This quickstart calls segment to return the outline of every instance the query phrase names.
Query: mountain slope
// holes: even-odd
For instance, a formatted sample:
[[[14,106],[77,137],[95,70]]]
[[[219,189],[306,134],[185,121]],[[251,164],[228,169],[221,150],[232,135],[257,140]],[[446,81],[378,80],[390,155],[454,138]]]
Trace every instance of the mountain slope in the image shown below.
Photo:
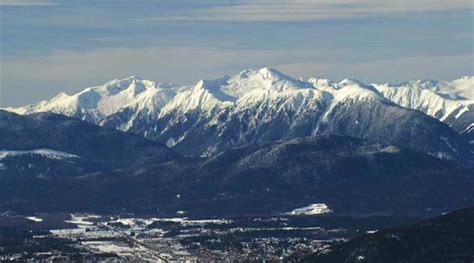
[[[432,100],[425,92],[435,92],[425,88],[419,92],[415,90],[432,84],[411,84],[406,87],[410,92],[403,92],[405,86],[398,88],[376,85],[368,85],[349,79],[336,83],[330,81],[313,79],[307,81],[297,80],[273,69],[264,68],[259,70],[246,70],[233,77],[226,76],[220,79],[199,81],[195,86],[172,86],[134,78],[112,81],[103,86],[93,87],[71,96],[61,94],[49,101],[10,110],[20,113],[51,111],[83,119],[110,128],[131,132],[165,144],[181,154],[192,156],[209,156],[233,147],[250,143],[261,143],[320,134],[338,134],[367,139],[376,142],[385,141],[429,153],[441,157],[474,160],[473,145],[468,145],[473,118],[470,104],[462,104],[471,87],[470,78],[456,84],[435,86],[444,92],[449,92],[456,101],[451,104],[443,100],[439,108],[438,101],[447,96],[438,91]],[[426,113],[443,120],[454,129],[463,133],[463,137],[445,125],[417,111],[411,110],[406,107],[418,110],[426,109]],[[439,112],[445,112],[449,109],[451,113],[445,116]],[[401,100],[409,95],[406,102]]]
[[[474,77],[465,77],[452,81],[436,81],[430,80],[405,82],[400,84],[373,84],[385,97],[403,107],[419,110],[444,122],[458,132],[472,137],[474,133]]]
[[[68,95],[64,93],[59,94],[50,100],[41,102],[18,108],[6,108],[6,110],[21,114],[28,114],[40,112],[49,112],[62,114],[95,123],[99,122],[108,116],[126,108],[130,108],[152,114],[156,114],[169,100],[175,96],[179,88],[172,85],[164,83],[160,84],[147,80],[143,80],[133,76],[120,80],[113,80],[108,82],[101,86],[90,87],[74,95]],[[122,129],[127,129],[125,125]]]
[[[75,156],[96,162],[100,162],[109,167],[117,167],[124,166],[141,161],[163,162],[179,158],[179,155],[170,150],[165,146],[155,142],[147,140],[139,136],[129,134],[116,130],[103,128],[72,118],[61,115],[50,113],[40,113],[28,115],[18,115],[13,113],[0,110],[0,150],[5,151],[30,151],[28,155],[37,155],[34,150],[43,149],[47,149],[47,152],[59,151],[63,153]]]
[[[443,161],[425,154],[387,144],[375,144],[360,140],[341,136],[318,136],[265,144],[251,144],[228,150],[208,158],[187,158],[161,163],[153,161],[132,163],[117,169],[96,169],[85,165],[74,159],[59,165],[57,160],[37,159],[34,155],[0,160],[8,169],[0,170],[0,209],[28,212],[49,211],[93,211],[103,213],[126,211],[137,213],[160,213],[170,216],[181,210],[193,215],[205,216],[284,213],[315,203],[326,203],[335,213],[350,214],[379,212],[386,213],[417,213],[430,207],[434,212],[473,203],[474,199],[472,192],[474,185],[473,168],[450,161]],[[38,175],[48,168],[55,170],[43,176]]]
[[[306,258],[301,262],[404,262],[408,263],[413,262],[472,262],[474,259],[474,208],[472,207],[458,210],[433,219],[427,220],[416,225],[384,230],[379,231],[373,234],[364,235],[353,239],[347,242]]]

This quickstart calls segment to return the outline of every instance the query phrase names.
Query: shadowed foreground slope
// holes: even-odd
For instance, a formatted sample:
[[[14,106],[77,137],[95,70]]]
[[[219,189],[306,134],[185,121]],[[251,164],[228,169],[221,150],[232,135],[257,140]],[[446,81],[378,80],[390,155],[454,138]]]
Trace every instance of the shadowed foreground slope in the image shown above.
[[[369,234],[358,237],[340,245],[333,247],[314,255],[308,257],[302,262],[313,262],[317,263],[336,262],[375,262],[401,262],[408,263],[423,262],[442,263],[449,262],[474,262],[474,207],[466,208],[432,219],[410,226],[384,230],[379,231],[373,234]]]

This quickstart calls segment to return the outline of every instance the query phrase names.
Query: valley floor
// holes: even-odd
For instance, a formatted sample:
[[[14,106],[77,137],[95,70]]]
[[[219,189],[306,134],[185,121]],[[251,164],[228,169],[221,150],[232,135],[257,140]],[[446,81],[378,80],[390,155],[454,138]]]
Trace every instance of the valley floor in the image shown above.
[[[0,260],[22,262],[28,260],[93,260],[175,262],[185,260],[192,262],[201,261],[240,261],[244,260],[259,261],[267,260],[276,261],[296,261],[307,255],[327,248],[331,245],[365,233],[370,233],[382,228],[416,221],[413,217],[390,216],[370,216],[356,217],[329,215],[307,216],[298,215],[294,216],[288,215],[261,217],[241,217],[205,219],[201,218],[187,218],[184,214],[171,218],[137,217],[131,214],[107,216],[88,214],[41,214],[29,216],[4,213],[0,218]]]

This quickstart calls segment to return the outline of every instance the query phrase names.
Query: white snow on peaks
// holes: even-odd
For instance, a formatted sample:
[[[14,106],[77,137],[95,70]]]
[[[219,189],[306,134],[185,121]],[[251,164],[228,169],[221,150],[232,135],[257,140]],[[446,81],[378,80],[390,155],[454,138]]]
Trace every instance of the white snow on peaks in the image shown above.
[[[147,80],[143,80],[134,76],[120,80],[116,79],[108,82],[101,86],[90,87],[74,95],[60,94],[48,101],[44,101],[23,107],[5,109],[21,114],[49,111],[79,118],[99,124],[106,118],[125,109],[132,110],[131,118],[118,128],[127,131],[133,124],[133,120],[139,115],[151,115],[158,118],[172,112],[186,112],[200,110],[208,114],[226,107],[232,106],[238,110],[246,109],[258,106],[263,102],[272,103],[278,103],[277,107],[296,108],[308,106],[333,104],[348,99],[381,99],[379,92],[388,99],[402,106],[417,109],[437,118],[443,118],[458,109],[462,98],[465,106],[466,100],[473,97],[473,77],[465,77],[449,82],[425,81],[413,81],[396,85],[386,84],[366,85],[354,79],[346,79],[338,83],[325,79],[311,78],[307,81],[297,80],[271,68],[263,68],[259,70],[248,69],[233,77],[226,76],[213,80],[201,80],[194,86],[181,86],[166,84],[160,84]],[[312,99],[311,103],[301,103]]]
[[[233,77],[225,76],[221,78],[213,80],[201,80],[194,87],[179,94],[164,107],[161,117],[173,111],[183,112],[187,112],[198,109],[202,110],[208,113],[227,107],[235,106],[237,108],[246,108],[246,106],[253,105],[258,101],[271,100],[279,94],[304,89],[314,89],[307,83],[296,80],[273,69],[267,68],[263,68],[257,71],[248,69]]]
[[[91,87],[73,95],[61,93],[52,99],[23,107],[5,109],[21,114],[27,114],[37,112],[54,112],[81,119],[101,125],[139,134],[152,139],[157,139],[172,147],[183,142],[195,127],[214,127],[221,135],[226,129],[226,122],[233,118],[245,121],[246,129],[250,132],[256,132],[262,124],[277,120],[283,122],[290,127],[309,121],[317,124],[313,131],[317,132],[320,126],[318,122],[323,124],[330,119],[332,110],[342,108],[337,106],[359,102],[365,103],[370,102],[394,103],[404,107],[419,110],[444,122],[461,132],[469,132],[473,129],[469,122],[470,115],[474,106],[474,77],[465,77],[451,81],[418,80],[396,84],[365,84],[354,79],[345,79],[339,83],[320,78],[311,78],[307,80],[297,80],[269,67],[257,70],[247,69],[234,76],[226,76],[212,80],[202,80],[194,85],[183,86],[157,83],[134,76],[120,80],[112,80],[100,86]],[[235,140],[246,143],[245,132],[241,132]]]
[[[173,98],[165,105],[160,113],[160,117],[173,112],[184,113],[199,110],[207,114],[211,114],[216,110],[232,105],[234,98],[220,91],[219,80],[214,81],[202,80],[193,87],[184,89]]]
[[[271,90],[281,92],[285,91],[311,87],[309,84],[292,78],[274,69],[268,68],[263,68],[257,71],[249,69],[243,71],[239,74],[228,79],[227,84],[222,87],[222,90],[226,93],[234,97],[239,98],[250,92],[257,90]]]
[[[314,215],[331,213],[333,212],[326,204],[322,203],[314,203],[316,204],[311,204],[307,206],[300,208],[295,209],[290,212],[289,212],[285,214],[292,215]]]
[[[143,108],[153,111],[163,106],[173,97],[176,95],[176,87],[169,84],[158,84],[152,81],[146,80],[142,80],[134,76],[120,80],[113,80],[108,82],[101,86],[91,87],[71,96],[64,93],[59,94],[51,100],[38,103],[19,108],[7,108],[6,110],[12,111],[21,114],[27,114],[37,112],[53,112],[78,117],[82,119],[97,123],[102,119],[126,107]]]
[[[227,76],[213,80],[201,80],[194,86],[180,86],[168,84],[161,84],[139,78],[134,76],[120,80],[116,79],[108,82],[101,86],[90,87],[74,95],[68,95],[62,92],[50,100],[17,108],[7,108],[5,109],[20,114],[27,114],[37,112],[53,112],[76,117],[92,122],[98,123],[103,119],[124,109],[132,109],[135,113],[140,112],[157,116],[176,110],[182,112],[199,109],[207,111],[236,104],[241,106],[266,100],[271,101],[278,97],[301,96],[300,90],[305,90],[304,95],[313,96],[308,90],[326,94],[320,99],[327,104],[332,102],[349,98],[354,99],[380,99],[380,93],[386,98],[404,107],[417,109],[437,118],[442,118],[466,103],[471,103],[474,99],[474,77],[465,77],[452,81],[412,81],[394,85],[389,83],[367,85],[353,79],[346,79],[338,83],[325,79],[311,78],[307,81],[297,80],[274,69],[268,68],[257,70],[248,69],[232,77]]]
[[[34,155],[38,155],[51,159],[59,159],[59,160],[63,159],[80,158],[79,156],[64,152],[50,149],[34,149],[32,150],[23,151],[17,150],[0,150],[0,160],[10,156],[16,156],[29,155],[27,154]]]
[[[326,79],[320,79],[312,77],[313,78],[310,78],[306,81],[315,87],[316,88],[327,88],[334,87],[335,85],[335,83],[330,80]]]
[[[346,99],[362,100],[366,100],[375,99],[383,100],[385,98],[372,86],[366,85],[356,80],[352,79],[345,79],[335,85],[335,91],[333,91],[335,98],[336,102],[342,101]]]
[[[474,100],[474,76],[464,76],[456,80],[450,81],[443,81],[439,82],[439,86],[438,87],[439,91],[448,94],[452,94],[456,95],[460,97],[463,97],[469,100]]]
[[[468,111],[469,106],[474,105],[474,77],[464,77],[459,79],[451,81],[444,81],[422,80],[406,82],[398,84],[373,84],[386,98],[398,104],[403,107],[419,110],[431,116],[439,119],[443,121],[453,114],[454,119],[458,118],[464,113]]]

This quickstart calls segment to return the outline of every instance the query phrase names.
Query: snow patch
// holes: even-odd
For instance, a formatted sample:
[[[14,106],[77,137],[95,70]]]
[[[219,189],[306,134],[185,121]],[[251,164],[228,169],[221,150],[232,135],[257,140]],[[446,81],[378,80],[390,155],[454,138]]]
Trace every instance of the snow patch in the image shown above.
[[[27,219],[34,222],[42,222],[43,220],[44,219],[37,217],[33,216],[29,216],[25,218]]]
[[[166,145],[169,149],[170,148],[176,145],[176,140],[174,138],[170,138],[166,141]]]
[[[76,158],[80,158],[79,156],[64,152],[43,148],[45,149],[22,150],[0,150],[0,160],[6,158],[6,157],[19,156],[31,154],[32,155],[39,155],[50,159],[54,159],[58,160]]]
[[[399,148],[395,146],[388,146],[384,148],[380,151],[382,152],[389,153],[398,153],[400,152],[400,148]]]
[[[85,221],[88,219],[92,219],[100,217],[94,214],[71,214],[71,219],[69,220],[65,220],[66,224],[67,223],[75,224],[80,228],[93,225],[94,223],[90,221]]]
[[[93,222],[84,221],[72,220],[65,220],[66,223],[69,223],[79,225],[93,225]]]
[[[459,153],[457,149],[452,146],[448,139],[448,138],[442,136],[441,138],[451,150],[455,153],[459,155]]]
[[[464,130],[459,133],[461,134],[466,134],[474,131],[474,123],[471,124]],[[470,141],[469,143],[473,144],[474,142],[474,141]]]
[[[322,203],[314,203],[316,204],[311,204],[305,207],[295,209],[290,212],[286,213],[288,215],[314,215],[331,213],[333,212],[326,204]]]

